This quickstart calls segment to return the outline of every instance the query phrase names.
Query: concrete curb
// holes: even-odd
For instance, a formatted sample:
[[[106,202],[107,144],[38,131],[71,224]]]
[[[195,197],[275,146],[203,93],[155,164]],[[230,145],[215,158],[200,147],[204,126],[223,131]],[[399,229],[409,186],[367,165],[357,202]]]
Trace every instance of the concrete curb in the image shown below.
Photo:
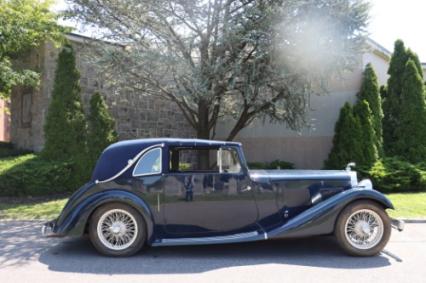
[[[396,218],[403,221],[406,223],[426,223],[426,219],[415,219],[409,218],[411,219],[400,218]]]

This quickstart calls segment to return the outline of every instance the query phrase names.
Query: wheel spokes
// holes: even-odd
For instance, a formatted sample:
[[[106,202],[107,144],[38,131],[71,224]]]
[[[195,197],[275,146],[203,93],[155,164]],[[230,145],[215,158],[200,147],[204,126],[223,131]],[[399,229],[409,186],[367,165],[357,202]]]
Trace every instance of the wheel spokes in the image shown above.
[[[375,212],[371,210],[367,209],[363,209],[353,213],[346,221],[345,229],[346,237],[351,245],[359,249],[368,249],[377,245],[380,241],[383,235],[383,222],[379,215]]]
[[[114,250],[122,250],[128,248],[135,241],[137,236],[138,230],[137,224],[135,218],[128,212],[124,210],[119,209],[115,209],[107,212],[99,219],[98,226],[98,236],[102,243],[107,247]]]

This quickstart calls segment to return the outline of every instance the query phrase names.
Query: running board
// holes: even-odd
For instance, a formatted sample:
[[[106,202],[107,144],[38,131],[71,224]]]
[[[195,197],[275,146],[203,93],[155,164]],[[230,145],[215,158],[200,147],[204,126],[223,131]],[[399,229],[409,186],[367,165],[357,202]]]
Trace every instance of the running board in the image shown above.
[[[168,238],[159,240],[152,243],[152,246],[167,246],[188,245],[202,245],[217,244],[234,243],[254,241],[264,240],[268,238],[266,233],[260,233],[256,231],[252,231],[254,232],[249,232],[230,235],[223,236],[207,237],[180,238]]]

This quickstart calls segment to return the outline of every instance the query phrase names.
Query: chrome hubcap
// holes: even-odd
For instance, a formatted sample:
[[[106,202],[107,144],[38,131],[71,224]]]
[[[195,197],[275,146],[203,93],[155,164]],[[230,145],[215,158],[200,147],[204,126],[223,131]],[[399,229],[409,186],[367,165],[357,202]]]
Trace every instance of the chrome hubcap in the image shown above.
[[[383,236],[384,230],[384,225],[382,220],[380,216],[375,212],[371,210],[367,209],[363,209],[353,213],[347,220],[345,226],[345,234],[346,238],[350,244],[354,247],[358,249],[369,249],[375,247],[379,243]]]
[[[138,228],[137,223],[134,217],[128,212],[124,210],[118,209],[114,209],[108,211],[103,214],[98,222],[97,229],[98,236],[103,245],[110,249],[115,250],[123,250],[127,248],[132,245],[135,241],[137,237],[138,233]]]

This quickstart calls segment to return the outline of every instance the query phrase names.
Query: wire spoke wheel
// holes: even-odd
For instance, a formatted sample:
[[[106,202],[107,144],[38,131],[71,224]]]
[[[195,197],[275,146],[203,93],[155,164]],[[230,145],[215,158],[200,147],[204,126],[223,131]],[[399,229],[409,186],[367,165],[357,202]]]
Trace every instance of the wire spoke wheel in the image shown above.
[[[132,245],[137,238],[138,234],[138,225],[136,220],[134,216],[130,213],[125,210],[121,209],[113,209],[105,212],[100,218],[97,224],[97,231],[98,237],[102,244],[109,249],[116,251],[121,251],[126,249]]]
[[[345,226],[345,235],[347,240],[350,245],[357,249],[366,250],[370,249],[374,247],[379,244],[382,239],[384,232],[384,225],[383,221],[379,215],[375,211],[368,209],[361,209],[353,213],[347,218]]]

